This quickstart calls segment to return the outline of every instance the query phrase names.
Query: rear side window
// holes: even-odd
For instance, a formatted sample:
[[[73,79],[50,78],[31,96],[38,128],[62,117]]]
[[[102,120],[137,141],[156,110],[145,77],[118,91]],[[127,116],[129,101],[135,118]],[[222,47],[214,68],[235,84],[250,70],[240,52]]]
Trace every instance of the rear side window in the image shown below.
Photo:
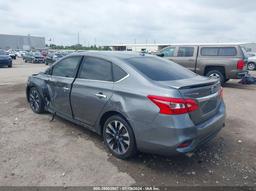
[[[69,57],[62,60],[55,65],[53,67],[52,74],[53,76],[68,77],[75,77],[78,65],[80,62],[82,57],[80,56],[75,56],[73,57]]]
[[[236,56],[237,54],[236,48],[232,47],[206,47],[201,49],[201,56]]]
[[[204,56],[218,56],[218,51],[219,49],[214,47],[212,48],[202,48],[201,51],[201,55]]]
[[[194,47],[180,47],[178,51],[178,52],[177,56],[180,57],[193,57],[194,53]]]
[[[236,56],[237,54],[236,48],[230,47],[226,47],[228,48],[220,48],[219,51],[219,56]]]
[[[137,57],[135,58],[127,59],[127,62],[131,65],[137,70],[144,75],[150,79],[156,81],[168,81],[184,79],[191,78],[195,76],[196,76],[196,74],[185,68],[173,62],[163,59],[152,57]]]
[[[79,78],[95,80],[104,81],[113,81],[112,76],[112,72],[111,63],[107,61],[97,58],[86,58],[83,63],[80,70],[79,74]]]
[[[125,71],[118,66],[114,64],[113,65],[113,78],[115,82],[120,80],[126,76],[128,75]]]

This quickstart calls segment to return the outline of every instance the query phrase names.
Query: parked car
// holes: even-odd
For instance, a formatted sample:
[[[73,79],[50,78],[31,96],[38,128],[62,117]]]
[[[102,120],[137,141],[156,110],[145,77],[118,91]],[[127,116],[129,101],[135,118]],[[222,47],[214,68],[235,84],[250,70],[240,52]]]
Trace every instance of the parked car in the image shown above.
[[[256,56],[252,56],[254,57],[248,57],[248,62],[247,66],[248,70],[251,70],[252,71],[256,69]]]
[[[17,56],[15,51],[11,50],[7,51],[7,52],[12,59],[16,59],[16,55]]]
[[[66,55],[60,53],[56,53],[54,54],[48,54],[45,60],[45,64],[47,65],[52,64]]]
[[[34,57],[34,61],[33,59],[32,63],[44,63],[45,61],[45,59],[43,55],[39,52],[35,52],[33,55]]]
[[[26,53],[23,57],[23,59],[25,62],[36,63],[44,63],[45,61],[44,57],[42,56],[40,52],[33,52],[35,53],[31,52]]]
[[[246,52],[246,55],[249,57],[255,57],[256,55],[256,53],[254,52]]]
[[[27,63],[28,62],[32,62],[32,61],[34,57],[32,52],[26,52],[23,56],[23,60]]]
[[[221,130],[225,123],[225,108],[222,90],[219,80],[200,76],[170,61],[155,56],[135,53],[113,52],[84,52],[70,55],[58,61],[43,72],[29,76],[26,90],[27,98],[32,110],[36,113],[47,111],[90,129],[103,136],[104,142],[113,155],[123,159],[133,156],[137,150],[147,152],[168,155],[190,152],[210,140]]]
[[[24,54],[25,56],[26,51],[24,51],[18,50],[20,51],[16,51],[16,53],[17,57],[22,58],[23,58]]]
[[[246,65],[246,57],[242,48],[239,44],[200,44],[189,45],[183,44],[177,44],[165,48],[160,51],[157,55],[163,57],[181,65],[200,75],[217,78],[221,80],[221,84],[223,84],[230,79],[237,79],[241,78],[248,73]]]
[[[8,66],[10,69],[12,66],[12,59],[8,54],[8,53],[3,50],[0,50],[0,66]]]

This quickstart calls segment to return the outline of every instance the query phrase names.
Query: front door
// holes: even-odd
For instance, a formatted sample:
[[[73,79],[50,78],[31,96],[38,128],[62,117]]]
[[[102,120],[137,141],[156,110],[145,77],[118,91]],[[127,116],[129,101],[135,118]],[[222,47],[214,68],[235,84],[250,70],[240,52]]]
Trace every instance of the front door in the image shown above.
[[[191,71],[195,71],[196,60],[197,56],[197,50],[196,46],[185,46],[181,47],[182,46],[178,47],[177,55],[174,55],[176,56],[172,58],[173,61],[181,65],[186,68],[190,69]]]
[[[50,106],[49,104],[50,109],[57,113],[61,114],[67,117],[72,117],[72,113],[70,104],[70,100],[69,98],[72,85],[73,82],[76,75],[79,64],[82,58],[82,56],[71,56],[73,57],[68,57],[63,59],[53,66],[52,70],[52,74],[47,83],[50,97]]]
[[[90,126],[93,126],[97,120],[104,107],[112,95],[113,84],[112,67],[112,63],[102,59],[90,57],[84,59],[77,77],[73,85],[71,96],[71,102],[74,115],[75,119],[80,121]]]

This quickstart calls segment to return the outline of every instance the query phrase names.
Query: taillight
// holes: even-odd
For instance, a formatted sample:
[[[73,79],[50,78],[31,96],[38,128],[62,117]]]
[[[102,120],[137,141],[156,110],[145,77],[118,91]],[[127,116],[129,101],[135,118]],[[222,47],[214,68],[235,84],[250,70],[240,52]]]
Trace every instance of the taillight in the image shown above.
[[[239,70],[243,70],[243,69],[245,65],[245,64],[244,60],[239,60],[237,63],[237,69]]]
[[[190,146],[193,141],[191,140],[187,140],[189,141],[185,141],[177,146],[177,148],[185,148]]]
[[[199,108],[198,105],[195,100],[191,99],[175,98],[165,97],[150,95],[148,96],[147,96],[150,100],[158,106],[160,110],[159,113],[164,114],[171,115],[175,115],[187,113],[197,110]]]

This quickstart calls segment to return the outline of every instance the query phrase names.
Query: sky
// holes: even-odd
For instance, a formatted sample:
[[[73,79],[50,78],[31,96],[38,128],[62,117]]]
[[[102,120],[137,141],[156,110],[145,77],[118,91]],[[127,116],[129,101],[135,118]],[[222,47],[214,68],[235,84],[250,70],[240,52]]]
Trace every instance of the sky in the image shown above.
[[[97,44],[98,45],[107,45],[123,43],[190,43],[199,42],[203,43],[212,42],[256,42],[256,0],[40,0],[0,0],[0,34],[9,34],[42,36],[46,38],[46,44],[52,43],[60,45],[68,45],[77,44],[78,40],[78,32],[80,44],[87,45]]]

